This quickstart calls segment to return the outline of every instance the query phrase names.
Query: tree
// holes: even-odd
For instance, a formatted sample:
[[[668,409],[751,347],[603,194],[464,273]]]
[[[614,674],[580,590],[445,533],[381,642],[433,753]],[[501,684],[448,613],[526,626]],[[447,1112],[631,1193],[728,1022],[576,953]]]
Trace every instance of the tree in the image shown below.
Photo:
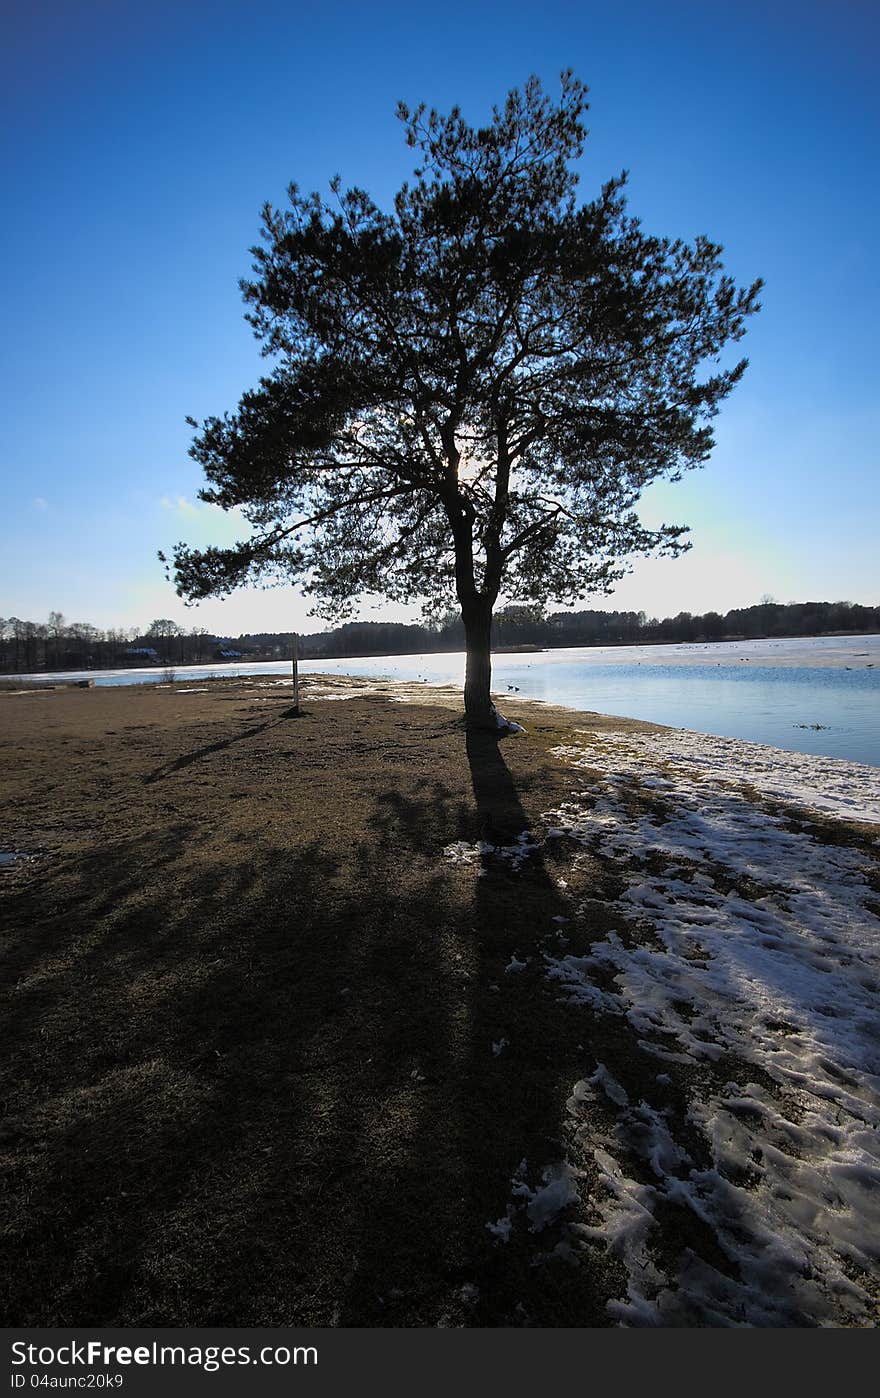
[[[703,463],[713,445],[710,420],[744,371],[746,360],[721,368],[720,350],[742,336],[761,284],[739,291],[720,266],[720,247],[701,235],[691,244],[647,235],[625,209],[623,173],[590,202],[577,204],[574,168],[585,144],[586,87],[567,72],[555,104],[532,77],[482,129],[469,127],[456,107],[447,116],[399,105],[408,143],[422,162],[386,213],[362,190],[331,181],[332,202],[290,186],[288,209],[263,208],[263,246],[253,249],[255,279],[241,282],[249,321],[275,367],[232,413],[199,423],[191,452],[210,482],[200,498],[243,513],[254,533],[230,549],[175,547],[173,562],[178,593],[189,600],[224,594],[245,581],[295,579],[335,618],[366,592],[443,608],[457,595],[466,634],[465,708],[470,724],[491,724],[490,635],[495,600],[570,603],[592,592],[608,592],[640,553],[676,554],[686,547],[682,526],[644,527],[633,509],[645,485]]]
[[[161,642],[160,649],[164,660],[170,661],[172,654],[172,641],[183,634],[181,627],[171,619],[153,619],[146,633],[146,639]]]
[[[209,634],[206,628],[202,627],[192,627],[188,634],[190,641],[191,652],[197,662],[201,662],[203,658],[205,649],[205,639]]]
[[[61,611],[50,611],[47,626],[47,635],[53,640],[53,663],[56,669],[61,665],[61,643],[66,633],[67,628],[65,619]]]

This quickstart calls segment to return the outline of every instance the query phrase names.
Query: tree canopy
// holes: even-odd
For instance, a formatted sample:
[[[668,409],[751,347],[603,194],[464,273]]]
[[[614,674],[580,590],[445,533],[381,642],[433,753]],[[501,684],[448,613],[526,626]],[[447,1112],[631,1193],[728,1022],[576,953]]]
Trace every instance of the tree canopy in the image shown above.
[[[746,368],[745,360],[722,367],[721,350],[741,337],[758,304],[759,282],[740,290],[722,268],[720,246],[699,235],[692,243],[649,235],[625,209],[625,173],[608,181],[594,199],[578,202],[576,164],[585,146],[586,87],[569,72],[554,103],[534,76],[478,129],[467,125],[456,107],[448,115],[400,104],[398,114],[420,164],[386,211],[363,190],[331,182],[329,199],[291,187],[286,209],[263,208],[263,245],[254,249],[254,278],[242,283],[249,321],[274,367],[231,413],[199,423],[191,452],[210,482],[200,497],[228,509],[239,507],[253,534],[230,549],[175,547],[173,565],[178,594],[196,600],[260,579],[296,582],[331,617],[347,615],[360,595],[380,593],[392,601],[422,600],[442,611],[457,597],[469,646],[465,702],[472,721],[489,720],[489,637],[495,601],[568,603],[612,588],[639,554],[678,554],[686,545],[681,525],[646,528],[634,509],[645,486],[704,463],[713,445],[711,420]]]

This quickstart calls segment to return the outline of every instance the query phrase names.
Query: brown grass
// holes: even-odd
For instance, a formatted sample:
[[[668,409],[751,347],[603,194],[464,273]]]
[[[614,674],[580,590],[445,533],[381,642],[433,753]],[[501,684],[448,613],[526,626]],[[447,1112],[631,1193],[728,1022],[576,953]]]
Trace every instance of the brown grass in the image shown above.
[[[574,956],[614,931],[628,945],[649,944],[650,933],[615,908],[627,871],[601,849],[549,839],[518,868],[490,854],[481,867],[451,865],[443,850],[455,841],[510,843],[525,829],[543,836],[542,815],[591,783],[550,754],[586,722],[593,735],[651,726],[505,701],[529,731],[505,742],[465,735],[456,691],[308,678],[299,717],[282,687],[260,680],[0,694],[0,849],[29,856],[0,867],[4,1064],[0,1093],[0,1163],[4,1192],[2,1311],[6,1325],[606,1326],[606,1302],[626,1290],[623,1268],[596,1245],[566,1250],[568,1222],[593,1222],[591,1153],[580,1150],[565,1103],[573,1084],[603,1062],[630,1096],[667,1113],[698,1168],[711,1164],[706,1141],[690,1124],[689,1105],[730,1081],[772,1084],[756,1065],[732,1058],[670,1065],[662,1080],[625,1019],[568,1007],[542,973],[560,916]],[[533,1187],[545,1166],[567,1157],[582,1167],[581,1198],[554,1226],[533,1234],[520,1212],[508,1243],[498,1243],[485,1226],[504,1214],[521,1160]],[[663,1205],[651,1240],[657,1262],[674,1276],[677,1259],[693,1251],[722,1272],[728,1264],[711,1229],[687,1211]],[[812,837],[867,847],[877,833],[773,807]],[[663,816],[656,790],[632,782],[631,809]],[[619,1162],[632,1178],[652,1183],[645,1161],[624,1149]],[[613,1108],[596,1103],[594,1127],[613,1131]],[[527,968],[504,973],[514,954]],[[763,894],[738,881],[741,897]]]
[[[179,686],[3,694],[2,847],[36,855],[0,873],[6,1075],[0,1133],[6,1204],[5,1323],[40,1325],[401,1325],[606,1324],[605,1300],[623,1288],[616,1264],[599,1258],[580,1268],[551,1252],[560,1233],[520,1234],[501,1247],[485,1228],[506,1209],[511,1175],[524,1157],[534,1171],[563,1154],[565,1095],[595,1060],[595,1026],[560,1006],[539,971],[549,919],[590,890],[593,923],[571,928],[575,951],[614,923],[601,898],[602,869],[591,888],[559,890],[554,867],[535,857],[515,876],[499,861],[481,878],[442,859],[449,842],[513,836],[570,791],[569,778],[547,749],[566,738],[572,715],[512,705],[530,731],[512,741],[469,741],[454,711],[429,702],[407,707],[376,698],[304,700],[302,717],[291,717],[288,698],[251,682],[222,682],[199,694]],[[530,964],[519,977],[503,974],[513,952]],[[511,1047],[496,1058],[490,1045],[504,1036]]]

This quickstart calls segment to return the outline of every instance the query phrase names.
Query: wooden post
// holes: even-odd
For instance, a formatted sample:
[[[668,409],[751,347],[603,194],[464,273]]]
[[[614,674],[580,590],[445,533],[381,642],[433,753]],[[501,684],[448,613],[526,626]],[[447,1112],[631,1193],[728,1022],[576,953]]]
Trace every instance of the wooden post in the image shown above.
[[[298,665],[298,637],[296,633],[292,634],[292,670],[293,692],[293,713],[299,716],[299,688]]]

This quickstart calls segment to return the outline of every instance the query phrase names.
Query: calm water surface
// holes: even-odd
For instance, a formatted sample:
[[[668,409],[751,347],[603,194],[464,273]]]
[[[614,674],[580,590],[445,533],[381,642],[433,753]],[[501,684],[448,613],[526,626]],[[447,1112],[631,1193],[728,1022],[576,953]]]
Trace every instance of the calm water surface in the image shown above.
[[[585,661],[581,651],[569,650],[522,656],[496,656],[493,661],[493,684],[502,712],[505,693],[574,708],[652,721],[661,724],[773,745],[787,750],[840,757],[880,766],[880,670],[829,668],[713,665],[607,664]],[[463,682],[464,656],[427,655],[328,662],[308,667],[320,671],[432,682]]]
[[[852,650],[852,668],[844,668],[842,656],[836,666],[821,665],[831,646],[841,649],[842,638],[821,638],[784,642],[725,643],[713,646],[570,649],[493,657],[493,688],[502,703],[508,693],[574,708],[647,720],[666,725],[773,745],[787,750],[839,757],[880,766],[880,637],[843,638]],[[432,654],[302,662],[302,673],[332,673],[434,683],[463,683],[464,654]],[[290,662],[175,667],[176,678],[197,680],[212,675],[290,674]],[[94,673],[96,685],[119,685],[162,681],[162,669]]]

